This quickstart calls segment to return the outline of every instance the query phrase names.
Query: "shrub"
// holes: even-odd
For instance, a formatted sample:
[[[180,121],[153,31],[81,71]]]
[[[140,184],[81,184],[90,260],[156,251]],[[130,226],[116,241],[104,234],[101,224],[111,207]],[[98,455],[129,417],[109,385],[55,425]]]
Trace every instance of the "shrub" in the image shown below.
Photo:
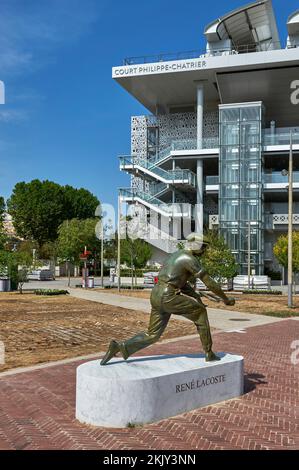
[[[273,248],[273,252],[280,264],[286,268],[288,265],[288,234],[279,237],[276,243]],[[293,253],[292,266],[295,273],[299,272],[299,231],[294,231],[292,235],[293,243]]]
[[[36,289],[35,292],[36,295],[43,295],[47,296],[56,295],[66,295],[70,293],[66,290],[52,289]]]
[[[252,290],[247,289],[242,291],[243,294],[251,294],[268,295],[282,295],[282,292],[277,290],[266,290],[250,289]]]

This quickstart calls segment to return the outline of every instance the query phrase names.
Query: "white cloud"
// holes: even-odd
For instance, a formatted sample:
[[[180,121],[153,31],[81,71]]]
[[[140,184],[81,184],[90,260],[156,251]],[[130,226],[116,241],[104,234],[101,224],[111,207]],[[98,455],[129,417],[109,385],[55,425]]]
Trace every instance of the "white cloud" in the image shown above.
[[[0,122],[8,123],[11,122],[18,122],[27,120],[28,116],[28,114],[26,111],[18,109],[0,109]]]
[[[84,35],[89,33],[101,15],[107,0],[0,0],[0,78],[6,85],[6,104],[0,106],[0,123],[18,123],[28,120],[32,111],[45,97],[33,89],[25,88],[20,80],[23,76],[36,71],[54,61],[56,53],[63,47],[70,46]]]
[[[8,74],[17,74],[35,70],[49,61],[53,60],[51,56],[57,47],[71,44],[85,34],[89,32],[93,25],[97,21],[106,2],[101,0],[25,0],[0,0],[0,28],[1,32],[0,43],[0,64],[1,78]]]

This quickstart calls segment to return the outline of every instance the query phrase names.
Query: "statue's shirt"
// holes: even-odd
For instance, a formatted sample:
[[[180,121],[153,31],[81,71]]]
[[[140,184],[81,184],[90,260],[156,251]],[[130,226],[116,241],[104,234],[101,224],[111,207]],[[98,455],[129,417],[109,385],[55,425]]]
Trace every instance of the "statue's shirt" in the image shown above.
[[[189,251],[185,250],[179,250],[171,255],[166,261],[162,267],[160,271],[158,276],[159,282],[163,282],[171,285],[176,288],[180,289],[191,279],[195,277],[199,274],[202,269],[200,264],[198,260]]]

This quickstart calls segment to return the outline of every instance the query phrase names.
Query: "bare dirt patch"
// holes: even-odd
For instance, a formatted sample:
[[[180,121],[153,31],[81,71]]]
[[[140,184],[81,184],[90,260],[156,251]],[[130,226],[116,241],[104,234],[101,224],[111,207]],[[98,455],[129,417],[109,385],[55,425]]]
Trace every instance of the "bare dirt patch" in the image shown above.
[[[29,294],[7,293],[0,293],[0,341],[4,341],[5,349],[5,364],[0,366],[1,371],[16,367],[33,365],[44,362],[57,360],[104,351],[112,338],[118,340],[125,339],[136,333],[147,329],[149,315],[145,313],[64,296],[50,297]],[[196,329],[192,323],[171,319],[162,339],[164,339],[196,334]]]
[[[287,306],[287,296],[284,295],[280,296],[274,295],[248,294],[250,295],[230,292],[227,295],[236,299],[236,303],[234,307],[227,306],[222,302],[217,303],[204,298],[202,300],[208,307],[251,313],[273,316],[290,317],[295,316],[299,316],[299,297],[297,294],[294,298],[294,302],[295,308],[290,310]],[[142,298],[150,298],[151,290],[148,289],[144,290],[124,290],[120,291],[120,295],[132,296]],[[110,289],[106,292],[119,294],[118,289]]]

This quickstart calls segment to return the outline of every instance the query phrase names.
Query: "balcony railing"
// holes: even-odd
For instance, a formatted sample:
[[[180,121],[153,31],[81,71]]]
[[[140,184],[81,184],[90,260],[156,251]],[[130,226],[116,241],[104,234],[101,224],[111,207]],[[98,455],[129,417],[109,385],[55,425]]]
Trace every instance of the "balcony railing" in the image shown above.
[[[287,130],[288,129],[280,128],[282,129],[277,128],[273,134],[271,133],[270,129],[265,129],[264,136],[264,146],[283,145],[289,145],[290,143],[290,133],[291,129]],[[299,144],[299,130],[298,128],[295,132],[293,129],[292,136],[293,144]]]
[[[160,163],[164,160],[171,155],[171,151],[190,150],[197,150],[197,138],[192,138],[190,139],[183,139],[173,140],[170,145],[160,149],[156,156],[150,158],[149,161],[152,165],[156,165]],[[202,141],[202,146],[201,144],[202,149],[213,149],[219,147],[219,137],[213,137],[211,138],[203,138]]]
[[[265,213],[264,216],[264,229],[269,230],[269,229],[273,230],[274,229],[276,225],[282,225],[286,226],[288,223],[288,214],[273,214]],[[215,226],[219,226],[219,215],[214,214],[216,215],[210,215],[209,218],[209,228],[211,229]],[[293,214],[293,225],[299,225],[299,214]]]
[[[196,137],[190,139],[181,139],[173,140],[170,145],[160,149],[157,154],[146,161],[147,168],[156,167],[169,157],[171,157],[171,151],[198,150]],[[275,134],[271,134],[269,129],[265,129],[263,140],[265,146],[278,145],[289,145],[290,141],[290,132],[285,128],[277,128]],[[211,137],[207,138],[203,138],[201,145],[202,149],[218,149],[220,144],[219,141],[219,137]],[[137,162],[137,157],[126,156],[121,158],[121,165],[128,164],[133,164]],[[293,131],[293,144],[299,144],[299,128],[297,133]]]
[[[197,150],[197,138],[190,139],[181,139],[173,140],[171,144],[159,150],[156,156],[147,159],[138,160],[138,156],[128,156],[120,157],[120,163],[121,169],[128,165],[138,165],[139,160],[140,165],[157,174],[167,180],[177,180],[188,179],[188,184],[195,185],[195,174],[186,170],[175,170],[175,172],[166,171],[158,166],[169,157],[170,159],[172,151]],[[265,129],[263,138],[265,146],[276,145],[289,145],[290,141],[290,131],[293,130],[293,144],[299,144],[299,130],[295,128],[276,128],[273,135],[270,129]],[[287,183],[287,177],[282,176],[278,171],[271,174],[265,174],[264,179],[264,183]],[[219,137],[202,138],[202,149],[215,149],[219,148]],[[214,179],[218,176],[208,176],[205,183],[209,185],[219,184],[219,180]],[[294,172],[294,182],[299,182],[299,172]]]
[[[172,142],[172,146],[171,150],[175,151],[184,150],[197,150],[198,148],[197,143],[197,139],[185,139],[183,140],[175,140]],[[203,138],[201,142],[201,148],[204,149],[211,149],[218,148],[219,146],[219,138],[217,137],[213,137],[209,138]]]
[[[123,65],[130,65],[151,63],[172,61],[194,59],[198,58],[203,59],[211,57],[249,53],[270,51],[269,50],[281,49],[281,43],[272,41],[264,44],[258,44],[254,43],[242,45],[238,45],[231,48],[220,47],[216,50],[212,50],[208,52],[205,50],[196,50],[179,52],[169,53],[163,53],[151,55],[147,55],[124,58]]]
[[[219,177],[218,175],[216,176],[207,176],[205,180],[207,186],[208,185],[218,185],[219,183]]]
[[[284,176],[281,172],[273,172],[271,173],[264,173],[263,176],[263,182],[267,184],[268,183],[283,183],[288,184],[288,175]],[[218,185],[219,183],[219,177],[218,175],[214,175],[212,176],[206,176],[205,180],[205,184],[208,185]],[[295,171],[294,173],[293,171],[293,182],[295,183],[299,183],[299,171]],[[239,183],[235,183],[233,184],[237,184]]]
[[[274,225],[284,225],[288,224],[288,219],[289,221],[288,214],[272,214],[273,224]],[[299,214],[293,214],[293,225],[298,225],[299,223]]]
[[[288,182],[288,177],[287,175],[285,176],[280,173],[282,172],[273,172],[271,173],[264,173],[264,183],[285,183],[287,186]],[[294,171],[296,172],[293,172],[293,181],[299,183],[299,173],[298,171]]]

